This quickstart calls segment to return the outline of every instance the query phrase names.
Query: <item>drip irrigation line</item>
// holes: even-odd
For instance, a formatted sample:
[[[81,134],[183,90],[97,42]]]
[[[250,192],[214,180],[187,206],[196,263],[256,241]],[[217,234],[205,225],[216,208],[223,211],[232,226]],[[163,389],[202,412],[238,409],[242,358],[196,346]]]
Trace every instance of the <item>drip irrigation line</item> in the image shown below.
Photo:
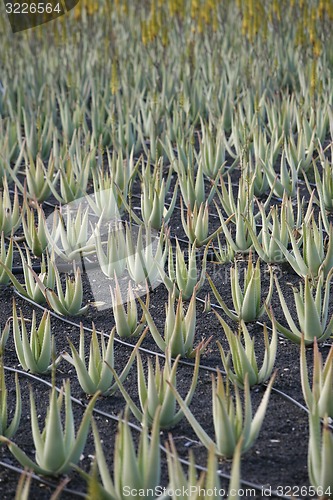
[[[21,474],[25,473],[27,476],[38,481],[43,484],[52,488],[56,490],[61,484],[62,483],[56,484],[55,484],[48,480],[30,471],[28,472],[25,470],[2,461],[0,461],[0,466]],[[84,494],[75,490],[70,489],[66,487],[62,487],[64,488],[61,488],[61,492],[65,492],[70,494],[76,496],[83,498],[86,498],[86,494]]]
[[[51,388],[56,388],[55,389],[59,394],[61,391],[61,389],[47,381],[39,377],[27,372],[10,367],[4,366],[4,369],[8,371],[20,374],[26,377],[30,378]],[[113,420],[118,423],[120,422],[127,423],[129,427],[142,434],[142,428],[137,425],[125,420],[121,418],[98,409],[94,407],[92,411],[96,414],[100,415],[108,419]],[[246,480],[240,479],[240,482],[245,485],[255,489],[258,491],[262,491],[263,485],[255,483],[250,482]],[[87,406],[80,399],[76,398],[71,395],[70,397],[73,402],[84,408]],[[219,476],[225,479],[230,480],[231,476],[228,474],[220,470],[217,471]],[[177,457],[180,463],[189,467],[191,464],[188,460]],[[196,469],[202,471],[206,472],[209,470],[207,468],[196,464],[194,464]],[[272,495],[273,494],[281,498],[290,499],[290,497],[279,494],[275,491],[272,491]],[[169,453],[168,452],[164,445],[159,444],[159,448],[165,453]],[[151,441],[152,438],[149,434],[148,437]],[[35,477],[39,480],[39,475]]]

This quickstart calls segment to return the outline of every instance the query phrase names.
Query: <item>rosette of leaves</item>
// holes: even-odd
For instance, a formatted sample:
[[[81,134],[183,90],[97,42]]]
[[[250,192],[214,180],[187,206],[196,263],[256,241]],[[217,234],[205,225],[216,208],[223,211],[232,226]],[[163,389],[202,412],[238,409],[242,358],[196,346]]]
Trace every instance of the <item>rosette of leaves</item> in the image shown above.
[[[243,413],[239,390],[235,383],[234,387],[236,403],[234,403],[230,392],[230,388],[228,378],[225,386],[220,372],[218,369],[216,383],[212,375],[212,394],[213,422],[215,434],[215,443],[209,436],[202,427],[178,393],[175,389],[171,386],[174,393],[179,404],[191,426],[203,445],[209,450],[212,446],[217,455],[231,458],[234,454],[238,443],[242,439],[242,445],[241,449],[242,453],[246,452],[254,443],[260,431],[261,427],[266,411],[272,386],[275,378],[275,373],[271,378],[263,397],[254,417],[253,417],[248,375],[245,375],[244,386],[244,415]]]
[[[68,340],[71,350],[72,357],[67,353],[62,354],[63,358],[75,367],[76,373],[81,387],[86,394],[91,395],[100,390],[103,396],[114,393],[117,388],[117,383],[112,384],[113,380],[113,373],[109,368],[114,368],[114,345],[115,327],[113,328],[107,344],[105,344],[104,334],[100,336],[100,343],[98,340],[97,334],[94,324],[93,326],[90,344],[88,366],[86,362],[86,352],[83,326],[81,322],[80,327],[80,339],[79,352],[74,346],[70,340]],[[125,380],[134,361],[137,352],[145,336],[146,332],[144,332],[134,348],[122,372],[119,377],[120,382]]]
[[[327,243],[324,239],[323,235],[321,218],[320,217],[317,225],[313,215],[310,221],[303,224],[301,229],[302,237],[302,253],[291,229],[288,224],[288,228],[292,249],[292,253],[288,251],[285,245],[277,239],[276,241],[288,262],[298,275],[302,277],[311,276],[316,280],[322,269],[326,277],[333,267],[333,229],[331,223],[329,229],[327,239]]]
[[[142,218],[146,226],[149,225],[154,229],[159,231],[164,223],[167,224],[174,210],[176,202],[178,190],[178,181],[177,181],[173,191],[172,199],[167,209],[165,205],[166,193],[170,191],[170,186],[172,169],[169,169],[169,175],[167,181],[162,177],[162,168],[159,168],[159,164],[164,165],[161,161],[155,165],[152,174],[150,168],[150,158],[148,158],[148,163],[146,167],[144,167],[144,161],[142,161],[141,191],[141,212]]]
[[[223,310],[232,320],[237,321],[251,322],[256,320],[262,316],[270,302],[273,290],[273,274],[271,269],[269,269],[270,275],[270,284],[268,293],[265,301],[261,304],[262,299],[261,294],[261,280],[262,282],[259,259],[254,267],[251,255],[250,255],[247,268],[244,274],[244,281],[243,292],[240,285],[239,269],[236,263],[234,268],[230,268],[230,276],[232,297],[235,314],[228,308],[210,277],[208,275],[208,280],[216,299]]]
[[[168,301],[166,305],[166,316],[164,328],[164,339],[160,334],[151,315],[142,300],[138,297],[141,306],[144,312],[146,320],[153,338],[160,349],[164,352],[168,349],[173,358],[179,355],[189,357],[194,357],[196,350],[193,346],[195,334],[196,320],[196,290],[194,290],[186,313],[184,313],[182,295],[180,294],[177,300],[177,305],[175,310],[176,296],[174,292],[169,292]],[[209,341],[202,341],[198,346],[202,351]]]
[[[41,272],[37,275],[34,271],[30,255],[26,246],[26,259],[22,251],[18,246],[21,259],[24,278],[24,286],[18,281],[16,277],[6,265],[0,260],[0,266],[4,268],[12,283],[18,292],[25,297],[27,297],[37,303],[42,304],[46,302],[44,291],[46,289],[51,290],[55,287],[56,275],[56,267],[50,255],[46,252],[46,263],[45,260],[44,254],[42,254],[41,267]]]
[[[165,236],[162,230],[159,237],[153,235],[150,224],[147,226],[143,236],[143,226],[140,226],[136,235],[134,233],[133,226],[126,225],[126,263],[128,272],[132,280],[138,284],[147,283],[152,284],[158,280],[159,274],[158,265],[163,268],[167,257],[167,246],[163,248]],[[136,242],[133,242],[134,238],[136,238]]]
[[[168,350],[166,352],[164,368],[161,369],[158,355],[155,359],[155,371],[150,357],[148,360],[148,376],[146,380],[141,357],[138,351],[137,356],[137,371],[138,391],[141,409],[136,405],[115,373],[112,369],[117,384],[128,406],[138,421],[143,422],[146,411],[146,416],[148,425],[152,425],[159,406],[161,407],[160,418],[160,426],[164,429],[175,426],[183,416],[183,411],[180,409],[176,412],[176,399],[168,382],[170,382],[176,388],[176,383],[177,369],[180,357],[179,354],[173,364]],[[190,388],[185,399],[185,404],[189,405],[192,399],[197,384],[200,358],[200,352],[197,348],[193,374]]]
[[[306,275],[304,287],[301,282],[299,289],[293,287],[294,300],[296,307],[297,316],[299,328],[295,324],[284,297],[277,278],[275,276],[275,282],[279,297],[283,313],[288,324],[289,329],[284,326],[273,317],[272,313],[267,310],[272,322],[276,324],[278,331],[294,342],[300,343],[303,334],[305,345],[311,345],[316,337],[318,343],[325,340],[332,334],[333,328],[333,314],[328,321],[330,288],[330,283],[333,271],[333,268],[328,276],[324,286],[324,276],[322,271],[315,286],[310,284],[310,278]],[[324,298],[322,296],[324,289]]]
[[[77,208],[72,204],[67,206],[65,218],[59,209],[54,210],[53,226],[51,234],[49,238],[49,243],[56,254],[65,261],[71,261],[74,259],[94,253],[95,249],[95,238],[93,234],[89,236],[89,210],[88,206],[83,212],[83,206],[80,202]],[[99,229],[98,223],[96,228]]]
[[[219,321],[223,328],[229,344],[230,352],[226,354],[220,342],[217,342],[221,356],[224,369],[231,381],[240,387],[244,388],[245,376],[247,375],[250,387],[255,385],[264,383],[268,380],[272,373],[276,357],[277,347],[277,331],[275,325],[273,324],[271,343],[269,342],[266,324],[264,324],[263,332],[265,349],[263,362],[260,370],[258,367],[255,350],[254,339],[250,335],[244,321],[240,322],[240,330],[238,334],[233,333],[227,324],[216,311],[214,311]]]
[[[75,436],[75,426],[73,413],[69,381],[66,381],[57,398],[57,392],[55,387],[52,388],[50,396],[50,403],[47,409],[44,430],[40,432],[36,407],[32,389],[30,391],[30,414],[32,433],[34,443],[36,451],[36,462],[29,458],[23,450],[13,442],[3,436],[0,436],[0,441],[6,444],[11,452],[21,465],[35,471],[38,474],[55,476],[68,473],[73,466],[77,464],[85,446],[89,429],[93,408],[100,393],[96,393],[87,406],[81,421],[77,434]],[[65,397],[65,425],[63,429],[61,419],[61,412],[64,401]]]
[[[181,250],[177,237],[176,238],[176,242],[175,263],[172,245],[169,241],[168,262],[168,275],[160,265],[159,267],[160,275],[167,289],[174,292],[177,298],[181,292],[183,300],[188,300],[192,295],[195,289],[199,291],[204,283],[206,270],[208,245],[205,248],[201,263],[202,266],[199,279],[198,279],[196,243],[188,243],[188,258],[185,260],[185,252]]]
[[[52,358],[53,351],[55,351],[54,339],[52,337],[51,332],[50,313],[45,310],[37,329],[36,314],[33,310],[31,326],[30,339],[28,337],[25,318],[23,316],[22,311],[20,311],[20,319],[21,327],[20,327],[15,300],[13,300],[13,333],[16,352],[18,359],[24,370],[32,373],[41,374],[49,372],[53,366],[57,366],[61,359],[61,355],[53,361]]]
[[[29,198],[34,199],[41,203],[47,200],[51,196],[52,192],[51,185],[54,189],[59,177],[61,171],[55,172],[55,161],[52,151],[49,158],[47,166],[45,166],[40,156],[38,155],[35,161],[30,153],[28,151],[28,159],[26,159],[25,177],[27,182],[26,187],[26,193]]]
[[[47,177],[46,179],[52,193],[60,204],[67,204],[84,196],[86,192],[91,170],[96,161],[95,158],[95,149],[85,153],[83,158],[81,153],[74,153],[70,148],[63,158],[57,158],[60,183],[59,189],[55,188],[54,182]]]
[[[108,238],[105,244],[105,249],[102,248],[104,243],[102,240],[99,227],[97,225],[96,231],[94,232],[96,248],[96,253],[101,270],[107,277],[112,278],[115,276],[121,276],[125,270],[126,266],[126,259],[127,251],[124,231],[122,223],[121,221],[114,227],[110,225],[108,229]]]
[[[183,228],[190,242],[198,247],[205,245],[211,240],[213,239],[221,232],[222,228],[220,227],[210,235],[208,235],[209,225],[209,212],[208,203],[201,203],[199,207],[196,203],[192,211],[191,206],[187,206],[187,215],[185,221],[183,202],[181,198],[181,217]]]
[[[16,402],[15,410],[14,415],[10,424],[9,425],[8,418],[9,409],[7,405],[7,397],[8,391],[6,387],[3,360],[3,350],[0,355],[0,436],[3,436],[3,439],[10,438],[15,434],[19,426],[22,411],[21,396],[19,383],[18,379],[18,375],[19,374],[15,373],[15,380]],[[12,410],[9,411],[12,413]]]
[[[106,150],[107,156],[107,168],[100,168],[92,170],[93,191],[92,195],[86,195],[86,199],[92,209],[97,216],[108,222],[119,218],[120,214],[124,211],[124,203],[127,197],[130,184],[133,180],[137,172],[140,160],[134,165],[134,151],[132,147],[131,153],[124,159],[122,151],[113,150],[111,155],[109,149]]]
[[[302,335],[301,342],[300,369],[301,369],[301,379],[303,394],[306,404],[311,414],[317,408],[319,416],[323,418],[326,414],[329,418],[333,418],[333,347],[332,345],[324,365],[323,364],[322,356],[319,351],[316,338],[314,338],[313,349],[313,374],[312,389],[310,386],[308,375],[308,368],[306,359],[305,344]]]
[[[215,193],[218,179],[212,182],[208,196],[205,193],[205,186],[202,161],[200,162],[196,171],[194,167],[195,163],[192,144],[188,148],[184,147],[181,143],[177,143],[177,148],[178,155],[176,156],[170,142],[167,146],[167,153],[172,167],[177,174],[178,179],[181,192],[181,197],[187,207],[188,206],[194,208],[195,204],[199,205],[207,201],[209,205]]]
[[[128,419],[128,412],[126,408],[124,420],[119,420],[114,449],[113,477],[110,475],[98,430],[93,419],[92,424],[95,447],[95,462],[103,483],[98,482],[97,472],[95,467],[91,475],[81,470],[78,470],[88,483],[88,491],[93,491],[96,498],[108,500],[125,500],[129,495],[136,500],[140,498],[140,492],[145,491],[147,500],[155,500],[154,490],[160,485],[161,468],[160,457],[159,419],[160,409],[156,412],[150,436],[146,420],[144,420],[137,451],[135,451],[135,446]],[[160,500],[167,500],[168,497],[159,497]],[[134,491],[138,492],[135,496]]]
[[[302,217],[301,211],[304,205],[303,201],[300,200],[298,191],[297,213],[295,218],[291,199],[284,195],[280,209],[274,205],[270,210],[267,216],[263,206],[260,202],[258,205],[262,223],[262,229],[258,237],[248,222],[246,222],[247,227],[252,239],[254,248],[259,256],[264,262],[271,263],[279,263],[289,261],[285,254],[281,249],[281,245],[287,249],[290,242],[291,234],[290,228],[292,228],[292,235],[297,248],[301,245],[302,241],[301,237],[296,240],[294,233],[298,231],[303,221],[307,223],[310,220],[313,197],[310,199],[306,214]]]
[[[219,218],[220,219],[221,229],[227,243],[234,253],[246,253],[251,249],[253,242],[251,234],[256,234],[256,224],[252,209],[245,212],[244,213],[240,206],[241,202],[238,200],[235,212],[225,220],[221,211],[215,201],[214,201]],[[235,231],[231,230],[227,227],[230,222],[234,222],[235,226]],[[252,233],[248,230],[250,225],[252,228]]]
[[[289,136],[287,137],[284,149],[285,150],[287,159],[289,164],[295,166],[298,173],[303,172],[307,172],[313,160],[313,156],[314,150],[317,144],[316,131],[317,130],[313,129],[311,138],[307,136],[303,127],[299,130],[298,130],[296,143],[294,135],[290,130]]]
[[[116,285],[113,291],[111,287],[110,288],[113,314],[115,321],[117,334],[122,338],[127,338],[131,336],[135,336],[141,333],[144,327],[145,320],[144,313],[138,322],[138,314],[136,302],[130,280],[128,284],[127,297],[127,310],[125,310],[119,283],[115,274],[115,281]],[[146,306],[149,310],[149,291],[147,294]]]
[[[25,199],[25,214],[22,218],[22,222],[25,239],[27,244],[29,248],[35,256],[40,257],[43,253],[47,247],[49,242],[50,236],[48,232],[45,216],[41,205],[36,205],[37,215],[37,224],[35,221],[35,211],[29,208],[27,201]]]
[[[83,298],[83,288],[80,268],[76,267],[74,262],[73,277],[66,275],[65,280],[65,294],[62,285],[59,271],[56,265],[54,265],[54,270],[56,286],[56,291],[45,286],[36,274],[36,279],[49,305],[56,313],[60,315],[73,316],[80,315],[86,312],[89,306],[89,304],[82,306]]]
[[[289,162],[286,161],[286,153],[284,149],[282,149],[282,152],[280,164],[280,168],[278,174],[276,172],[274,168],[274,162],[272,156],[266,159],[268,161],[262,161],[262,165],[268,180],[269,184],[274,195],[282,199],[285,192],[289,196],[295,196],[296,192],[298,177],[297,168],[293,161]]]

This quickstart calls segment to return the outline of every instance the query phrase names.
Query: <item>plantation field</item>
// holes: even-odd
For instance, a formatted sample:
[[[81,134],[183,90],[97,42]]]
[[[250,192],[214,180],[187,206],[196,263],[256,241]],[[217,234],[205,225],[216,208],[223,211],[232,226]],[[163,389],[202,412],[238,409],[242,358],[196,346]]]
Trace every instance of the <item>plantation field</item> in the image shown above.
[[[238,0],[98,1],[82,0],[69,13],[37,27],[12,34],[4,6],[0,8],[0,388],[0,499],[33,499],[218,498],[333,498],[333,303],[330,291],[333,272],[333,85],[332,0]]]

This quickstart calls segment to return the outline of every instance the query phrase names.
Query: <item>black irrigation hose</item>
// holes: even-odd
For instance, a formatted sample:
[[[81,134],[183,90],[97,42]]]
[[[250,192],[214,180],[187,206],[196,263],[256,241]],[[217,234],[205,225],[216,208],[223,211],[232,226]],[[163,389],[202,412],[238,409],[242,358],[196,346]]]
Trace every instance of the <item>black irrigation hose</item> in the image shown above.
[[[11,372],[19,374],[37,381],[44,384],[51,388],[55,388],[58,393],[62,390],[55,386],[54,386],[49,382],[37,376],[27,372],[13,368],[4,366],[4,369]],[[97,409],[98,408],[93,408],[93,412],[106,418],[113,420],[117,422],[125,422],[125,420],[121,418]],[[258,484],[247,481],[240,479],[241,483],[258,491],[262,491],[263,485]],[[79,405],[83,408],[86,408],[86,405],[81,400],[71,396],[71,400],[75,403]],[[230,480],[230,475],[219,470],[217,472],[219,476],[227,480]],[[142,432],[142,428],[130,422],[127,422],[130,427],[135,430],[141,433]],[[186,466],[190,466],[190,462],[185,459],[178,457],[179,462]],[[280,498],[283,498],[289,500],[290,497],[282,495],[277,492],[273,490],[272,494]],[[195,464],[195,469],[202,471],[207,472],[207,468]],[[161,444],[159,446],[161,450],[165,453],[167,453],[167,449]],[[41,479],[36,474],[35,479]],[[48,483],[50,486],[54,486],[52,483]],[[150,434],[147,438],[151,439]],[[21,471],[18,467],[16,470]],[[79,494],[80,497],[84,495]],[[16,469],[12,467],[14,470]]]
[[[25,473],[33,479],[34,479],[47,486],[49,486],[54,489],[57,489],[59,486],[59,484],[55,484],[43,477],[31,472],[32,471],[28,472],[18,467],[16,467],[8,463],[1,461],[0,462],[0,466],[21,474]],[[65,492],[70,494],[74,496],[77,496],[81,498],[86,498],[86,495],[77,491],[78,490],[73,490],[66,487],[62,487],[64,488],[61,488],[61,492]]]

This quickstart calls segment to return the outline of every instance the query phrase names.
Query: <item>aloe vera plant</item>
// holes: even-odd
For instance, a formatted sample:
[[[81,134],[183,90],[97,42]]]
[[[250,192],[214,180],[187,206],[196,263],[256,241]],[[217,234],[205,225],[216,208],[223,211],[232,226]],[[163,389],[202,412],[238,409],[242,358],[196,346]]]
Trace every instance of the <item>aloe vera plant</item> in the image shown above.
[[[199,153],[196,157],[198,165],[202,165],[203,172],[209,179],[215,180],[217,176],[223,174],[226,162],[226,154],[225,137],[222,131],[217,131],[215,135],[206,125],[201,117],[201,126],[202,138],[200,141],[200,148]]]
[[[138,299],[144,312],[150,331],[158,347],[164,352],[168,349],[172,357],[179,355],[189,357],[194,357],[196,350],[193,346],[195,334],[196,318],[196,306],[195,302],[196,296],[196,288],[193,293],[185,316],[183,306],[182,295],[180,294],[177,300],[177,305],[175,311],[176,295],[174,292],[169,292],[168,299],[168,304],[166,304],[166,316],[164,328],[164,338],[161,336],[149,311],[139,296]],[[210,339],[207,342],[201,341],[199,345],[202,351]]]
[[[196,172],[194,168],[194,162],[193,153],[186,154],[181,145],[177,144],[178,154],[178,158],[176,158],[171,145],[169,145],[168,152],[171,165],[174,170],[177,174],[182,198],[186,206],[189,207],[194,208],[195,204],[199,205],[206,202],[210,203],[212,200],[216,190],[217,181],[211,182],[211,187],[208,196],[205,195],[205,187],[203,169],[201,161]]]
[[[3,267],[17,291],[24,296],[31,299],[38,304],[42,304],[46,302],[46,299],[43,291],[46,288],[50,290],[54,288],[56,279],[56,267],[53,260],[47,252],[46,255],[46,263],[45,261],[44,254],[42,254],[41,267],[41,271],[38,275],[34,272],[30,255],[26,247],[26,259],[21,249],[18,247],[21,259],[24,277],[25,286],[22,285],[8,267],[0,260],[0,266]]]
[[[214,254],[216,258],[217,263],[222,264],[228,263],[233,261],[235,257],[235,251],[228,241],[227,240],[225,245],[222,244],[221,240],[217,234],[217,236],[218,248],[216,248],[213,243],[213,248]]]
[[[311,215],[313,197],[311,196],[306,213],[302,217],[302,211],[304,207],[304,201],[300,199],[298,190],[297,199],[297,213],[295,217],[291,199],[284,194],[280,208],[276,207],[272,207],[267,216],[262,204],[258,204],[262,222],[262,229],[258,237],[254,232],[252,226],[246,221],[247,227],[253,242],[253,245],[257,253],[262,260],[268,263],[279,263],[288,261],[288,258],[282,250],[282,246],[287,249],[292,237],[296,246],[300,246],[302,242],[301,238],[296,239],[293,233],[301,230],[301,226],[304,221],[305,225],[309,222]],[[292,229],[292,236],[290,234]]]
[[[22,409],[21,396],[19,383],[18,378],[18,373],[15,374],[15,380],[16,402],[15,411],[11,422],[9,425],[8,418],[8,414],[7,397],[8,391],[6,387],[5,380],[3,360],[3,352],[1,352],[0,357],[0,440],[2,435],[4,439],[11,438],[16,432],[19,426],[21,417]]]
[[[50,313],[45,310],[37,329],[36,314],[33,310],[31,326],[30,339],[28,337],[26,322],[21,310],[19,319],[18,317],[15,300],[13,300],[13,332],[16,352],[20,363],[25,371],[33,373],[41,374],[49,372],[53,366],[57,366],[61,359],[61,355],[56,359],[52,360],[53,351],[55,351],[55,347],[54,340],[51,335]],[[19,320],[21,324],[20,328]]]
[[[28,247],[32,252],[34,256],[40,257],[48,246],[50,238],[43,209],[42,210],[42,206],[37,204],[36,208],[37,212],[37,225],[35,222],[35,211],[28,207],[27,199],[25,199],[25,213],[22,218],[22,222],[25,239]]]
[[[313,167],[315,175],[316,186],[319,199],[320,203],[320,206],[329,212],[333,211],[333,163],[330,163],[328,159],[324,155],[323,151],[321,150],[320,154],[322,169],[322,174],[320,175],[317,165],[313,161]],[[312,190],[310,189],[307,179],[308,189]]]
[[[148,360],[148,371],[147,382],[145,375],[141,357],[137,352],[137,372],[138,388],[141,410],[136,405],[126,390],[121,381],[112,370],[114,374],[116,382],[126,402],[133,414],[142,423],[145,417],[145,412],[147,412],[146,420],[150,427],[153,423],[155,415],[160,405],[160,425],[162,429],[173,427],[180,421],[183,416],[183,411],[180,409],[176,412],[176,400],[168,382],[170,382],[176,388],[176,383],[177,369],[180,357],[179,354],[172,365],[171,356],[167,349],[165,360],[164,368],[161,369],[158,355],[155,359],[155,371],[150,357]],[[200,350],[197,348],[191,385],[185,399],[185,405],[190,405],[197,384],[200,358]]]
[[[311,390],[308,375],[308,368],[306,359],[305,344],[303,336],[302,335],[301,342],[300,369],[301,369],[301,379],[303,394],[306,404],[310,412],[311,413],[317,409],[319,416],[323,418],[326,414],[329,418],[333,418],[333,361],[333,346],[330,350],[325,362],[324,367],[321,353],[319,351],[316,338],[314,338],[313,347],[313,375],[312,388]]]
[[[252,209],[246,208],[246,212],[243,212],[240,206],[240,200],[238,199],[235,212],[232,214],[225,220],[221,211],[215,201],[214,202],[219,216],[222,232],[228,245],[233,253],[247,253],[251,248],[253,244],[252,234],[256,234],[256,224]],[[229,230],[228,225],[232,220],[235,224],[235,230],[233,231]],[[253,228],[250,234],[249,227]]]
[[[108,168],[101,168],[92,172],[93,186],[94,190],[92,195],[86,195],[87,201],[96,215],[106,221],[111,221],[119,217],[125,207],[124,203],[127,198],[129,187],[137,172],[140,160],[134,163],[134,151],[133,149],[128,157],[124,159],[122,152],[113,151],[112,156],[107,148]]]
[[[83,298],[83,288],[80,268],[75,266],[74,263],[73,277],[66,275],[65,282],[65,294],[63,290],[59,271],[56,265],[54,265],[54,273],[55,277],[56,291],[55,290],[44,285],[40,278],[33,272],[38,285],[49,305],[57,314],[71,316],[80,315],[86,312],[89,306],[89,304],[82,306]]]
[[[325,243],[323,235],[321,218],[320,217],[317,225],[313,215],[310,221],[302,225],[302,253],[298,246],[296,239],[289,225],[287,226],[292,246],[293,254],[278,240],[276,241],[288,262],[298,275],[304,277],[309,275],[316,279],[322,269],[326,277],[333,267],[333,229],[330,223],[327,246]]]
[[[77,464],[85,446],[90,425],[92,410],[100,393],[96,393],[89,403],[82,418],[80,426],[75,436],[75,426],[73,414],[69,380],[64,385],[58,397],[55,387],[52,388],[50,395],[50,402],[47,412],[44,429],[40,433],[36,407],[32,389],[30,391],[30,413],[32,434],[36,451],[36,462],[29,458],[23,450],[17,445],[4,436],[0,436],[0,441],[6,444],[13,455],[23,467],[27,467],[39,474],[55,476],[69,472],[73,466]],[[63,430],[61,419],[61,410],[65,399],[65,425]]]
[[[151,285],[155,283],[159,277],[159,272],[158,265],[163,268],[167,257],[167,246],[163,248],[165,237],[165,235],[162,231],[159,237],[154,235],[150,225],[147,226],[143,235],[143,227],[140,226],[136,236],[134,233],[133,226],[126,225],[126,261],[127,269],[132,280],[138,284],[147,282]],[[133,242],[134,238],[136,238],[136,243]]]
[[[124,420],[119,420],[114,451],[113,474],[113,479],[109,471],[96,424],[92,420],[92,425],[94,436],[96,463],[102,480],[102,485],[97,483],[94,487],[98,497],[108,500],[116,499],[123,500],[129,496],[136,500],[141,498],[140,492],[146,492],[146,498],[152,500],[156,498],[154,492],[159,487],[161,470],[160,471],[159,424],[159,418],[160,410],[158,410],[155,415],[150,437],[148,425],[144,420],[137,453],[135,450],[134,442],[128,420],[128,413],[126,410]],[[80,472],[89,484],[92,480],[90,475],[80,470]]]
[[[277,175],[274,169],[272,158],[269,158],[265,163],[263,160],[262,164],[270,186],[272,190],[277,197],[282,198],[285,193],[289,196],[295,196],[296,192],[297,184],[297,167],[293,161],[287,163],[285,150],[283,148],[281,157],[279,174]]]
[[[264,323],[263,332],[265,350],[262,365],[260,369],[258,367],[255,350],[255,339],[251,337],[243,320],[240,324],[240,330],[238,334],[233,333],[227,324],[216,311],[214,311],[219,321],[222,326],[228,341],[230,352],[226,354],[220,342],[217,341],[224,369],[229,379],[240,387],[244,388],[245,378],[247,376],[250,387],[266,382],[271,376],[275,363],[277,348],[277,330],[274,324],[273,325],[271,341],[269,343],[267,327]]]
[[[146,226],[149,225],[154,229],[158,231],[160,230],[163,224],[167,224],[174,210],[176,202],[178,190],[178,181],[177,181],[173,191],[172,199],[167,209],[165,205],[166,193],[169,192],[171,179],[170,175],[172,171],[171,168],[167,181],[162,176],[162,170],[157,163],[151,175],[150,170],[150,158],[148,158],[148,163],[146,167],[144,167],[144,162],[142,162],[141,205],[141,215]],[[162,161],[160,166],[163,166]]]
[[[64,217],[60,210],[55,210],[53,218],[53,226],[49,240],[49,244],[57,255],[64,261],[68,261],[92,254],[95,250],[95,239],[93,235],[89,235],[89,211],[88,206],[84,211],[80,202],[77,208],[74,204],[67,205],[66,216]]]
[[[322,429],[317,409],[314,409],[309,415],[309,433],[308,456],[308,473],[310,482],[316,489],[317,494],[320,499],[327,499],[333,497],[333,478],[332,474],[333,462],[333,433],[329,426],[329,420],[327,416],[324,419],[324,423]]]
[[[262,305],[261,302],[261,280],[262,282],[259,259],[253,266],[252,254],[250,254],[247,268],[244,273],[244,291],[242,291],[239,281],[239,268],[236,262],[234,269],[230,267],[230,276],[232,296],[235,314],[228,308],[210,277],[208,279],[213,292],[219,304],[227,315],[234,321],[240,321],[249,322],[254,321],[261,317],[264,313],[266,308],[270,302],[273,290],[273,272],[269,268],[270,278],[270,284],[267,296]]]
[[[80,325],[80,341],[79,352],[69,339],[72,357],[66,352],[62,354],[63,359],[72,364],[75,368],[79,383],[85,393],[91,395],[98,391],[105,395],[114,393],[117,387],[117,383],[113,383],[113,374],[108,367],[114,367],[114,346],[115,326],[112,330],[107,345],[105,343],[104,335],[102,335],[99,343],[96,330],[94,324],[92,330],[89,353],[88,368],[86,362],[85,335],[82,323]],[[137,343],[130,356],[119,378],[121,381],[125,380],[134,361],[137,352],[145,336],[145,331]]]
[[[70,151],[67,153],[65,158],[59,158],[58,172],[60,172],[59,178],[60,180],[60,188],[59,190],[54,187],[54,183],[47,178],[46,179],[53,194],[60,204],[67,204],[82,197],[86,192],[91,169],[94,162],[95,152],[94,150],[86,153],[83,159],[78,154],[71,153]]]
[[[302,334],[304,338],[305,345],[311,345],[316,337],[318,342],[322,342],[332,334],[333,328],[333,314],[328,321],[328,315],[330,288],[330,283],[333,272],[333,269],[329,274],[324,286],[324,276],[321,272],[317,284],[311,286],[309,277],[305,276],[305,281],[304,288],[301,282],[299,289],[294,288],[293,291],[299,325],[298,329],[292,317],[284,297],[277,278],[275,276],[275,283],[278,293],[283,313],[288,323],[289,329],[285,327],[273,317],[272,313],[268,311],[272,322],[276,323],[277,328],[281,333],[294,342],[301,343]],[[321,296],[324,288],[324,297]]]
[[[46,166],[43,162],[39,154],[35,160],[28,151],[28,158],[26,158],[25,174],[26,180],[26,188],[23,187],[19,180],[15,177],[15,183],[19,186],[21,191],[25,192],[27,197],[36,200],[40,203],[44,202],[51,196],[52,192],[50,185],[55,186],[61,172],[55,172],[55,160],[52,152]]]
[[[168,264],[168,275],[161,266],[158,266],[163,283],[169,291],[174,291],[177,298],[181,292],[183,300],[188,300],[192,295],[195,289],[199,291],[204,283],[206,270],[207,256],[209,245],[205,247],[204,253],[202,258],[200,275],[198,280],[196,242],[188,244],[188,253],[187,264],[185,257],[185,252],[181,250],[177,237],[176,242],[175,263],[172,245],[169,241]]]
[[[225,387],[220,372],[218,369],[216,383],[212,375],[212,394],[213,422],[215,434],[215,443],[209,436],[202,427],[178,393],[175,389],[171,386],[174,393],[179,404],[191,426],[204,446],[209,450],[212,446],[215,452],[218,456],[229,457],[233,456],[238,443],[242,439],[242,453],[246,452],[254,443],[259,433],[265,415],[272,386],[275,379],[275,374],[271,377],[263,397],[254,417],[252,419],[252,409],[248,375],[245,375],[244,386],[244,416],[238,386],[234,385],[236,404],[232,401],[228,378]]]
[[[181,218],[183,227],[186,234],[191,244],[195,243],[197,247],[200,247],[207,244],[211,240],[215,238],[222,230],[221,226],[210,235],[208,235],[209,210],[207,201],[205,204],[201,203],[199,209],[196,203],[192,211],[191,206],[187,206],[187,211],[186,222],[185,220],[183,203],[181,198]]]
[[[107,242],[103,243],[99,226],[98,224],[94,233],[96,248],[96,253],[100,267],[103,272],[107,277],[112,278],[115,276],[121,276],[125,270],[126,266],[126,260],[127,250],[124,230],[123,227],[122,222],[120,222],[114,226],[109,225]],[[103,250],[103,244],[107,247]]]
[[[138,322],[138,314],[137,307],[132,287],[131,280],[128,284],[127,297],[127,312],[124,307],[120,287],[116,275],[115,276],[115,286],[114,290],[110,287],[112,302],[112,308],[115,321],[117,334],[122,338],[127,338],[131,336],[135,336],[141,333],[144,327],[145,320],[144,313]],[[149,291],[147,294],[146,306],[149,310]]]

